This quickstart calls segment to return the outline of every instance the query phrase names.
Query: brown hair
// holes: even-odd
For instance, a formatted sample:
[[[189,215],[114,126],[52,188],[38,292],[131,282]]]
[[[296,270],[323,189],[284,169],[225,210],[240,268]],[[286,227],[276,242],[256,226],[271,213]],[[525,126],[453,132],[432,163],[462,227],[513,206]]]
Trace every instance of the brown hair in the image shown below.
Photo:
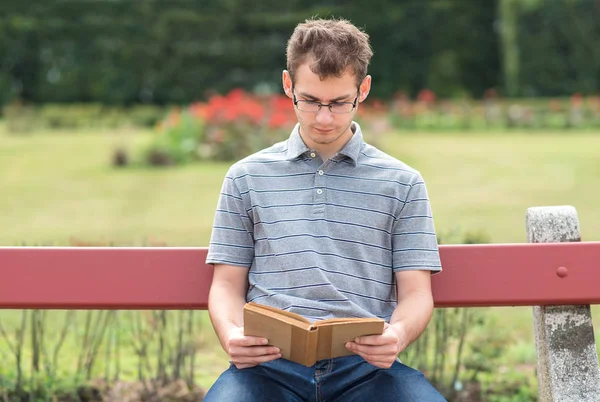
[[[345,19],[309,19],[297,26],[287,44],[287,67],[293,82],[295,73],[300,65],[310,60],[309,67],[313,73],[318,74],[321,80],[332,76],[341,77],[348,67],[355,75],[358,86],[366,76],[368,64],[373,54],[369,41],[369,36]]]

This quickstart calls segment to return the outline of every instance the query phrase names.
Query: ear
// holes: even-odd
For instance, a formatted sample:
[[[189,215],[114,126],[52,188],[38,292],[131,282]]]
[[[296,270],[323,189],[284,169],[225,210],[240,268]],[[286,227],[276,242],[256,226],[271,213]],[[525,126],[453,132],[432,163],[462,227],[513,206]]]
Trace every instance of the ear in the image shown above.
[[[363,80],[360,85],[359,88],[359,102],[363,102],[367,97],[370,91],[371,85],[371,76],[367,75]]]
[[[282,74],[282,81],[284,92],[289,98],[292,98],[292,87],[293,85],[291,75],[288,70],[284,70]]]

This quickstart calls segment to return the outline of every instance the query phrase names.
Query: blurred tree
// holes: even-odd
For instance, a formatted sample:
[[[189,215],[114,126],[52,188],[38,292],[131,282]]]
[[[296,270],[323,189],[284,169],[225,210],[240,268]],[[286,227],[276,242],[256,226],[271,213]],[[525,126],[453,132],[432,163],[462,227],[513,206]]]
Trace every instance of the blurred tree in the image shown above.
[[[499,19],[498,29],[502,44],[504,89],[507,96],[514,97],[519,95],[519,69],[520,65],[519,56],[518,27],[518,17],[519,7],[518,0],[500,0],[498,9]]]
[[[492,0],[478,3],[477,7],[465,0],[372,0],[367,4],[358,0],[289,0],[285,2],[270,0],[254,0],[251,6],[242,0],[162,0],[146,1],[112,0],[108,1],[58,0],[33,3],[7,0],[0,3],[0,103],[16,97],[28,102],[93,102],[118,105],[141,103],[165,104],[186,103],[216,91],[223,93],[235,87],[265,92],[280,91],[281,70],[285,67],[286,41],[297,23],[312,16],[348,18],[369,33],[375,53],[370,70],[374,80],[372,96],[386,98],[401,90],[413,96],[426,87],[442,97],[480,96],[489,88],[505,88],[508,94],[533,95],[566,95],[575,91],[589,93],[600,90],[600,23],[600,3],[596,0]]]
[[[524,96],[556,96],[567,95],[577,92],[585,94],[592,94],[600,91],[600,22],[600,2],[596,0],[556,0],[550,1],[528,0],[522,4],[518,26],[521,58],[521,91]]]

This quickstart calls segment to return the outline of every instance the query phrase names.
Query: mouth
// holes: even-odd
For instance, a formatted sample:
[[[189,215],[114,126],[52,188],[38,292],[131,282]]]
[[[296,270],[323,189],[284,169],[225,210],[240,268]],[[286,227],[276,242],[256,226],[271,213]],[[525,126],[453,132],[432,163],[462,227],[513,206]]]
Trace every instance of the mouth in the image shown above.
[[[314,126],[315,131],[319,132],[320,133],[324,133],[322,134],[328,133],[334,130],[332,129],[322,129],[315,127]]]

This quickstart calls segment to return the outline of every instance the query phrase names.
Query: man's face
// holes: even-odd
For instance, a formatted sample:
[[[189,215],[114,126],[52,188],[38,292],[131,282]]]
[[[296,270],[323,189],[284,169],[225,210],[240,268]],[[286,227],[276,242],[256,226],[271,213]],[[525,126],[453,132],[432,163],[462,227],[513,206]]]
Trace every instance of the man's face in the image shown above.
[[[311,71],[306,62],[297,69],[293,86],[288,72],[284,70],[283,79],[283,84],[286,95],[299,101],[310,101],[325,104],[340,102],[352,103],[356,100],[357,105],[365,99],[370,89],[370,76],[366,77],[358,88],[356,78],[350,71],[346,71],[341,77],[329,77],[322,81],[319,76]],[[295,106],[295,112],[300,124],[300,133],[307,146],[320,152],[323,156],[330,157],[339,151],[352,136],[350,126],[356,113],[356,108],[347,113],[332,113],[327,106],[322,106],[318,112],[301,111]],[[302,102],[299,102],[300,108],[302,108]]]

